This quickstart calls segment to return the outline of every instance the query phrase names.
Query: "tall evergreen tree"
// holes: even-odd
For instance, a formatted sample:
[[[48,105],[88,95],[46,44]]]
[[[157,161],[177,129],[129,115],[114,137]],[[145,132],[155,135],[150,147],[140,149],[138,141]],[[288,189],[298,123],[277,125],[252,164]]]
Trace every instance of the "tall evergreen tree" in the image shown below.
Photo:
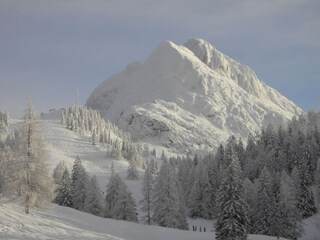
[[[199,217],[202,218],[209,219],[213,216],[210,214],[214,211],[213,210],[214,205],[212,204],[211,193],[211,187],[208,176],[207,168],[203,161],[202,161],[197,165],[195,173],[195,181],[192,187],[192,189],[191,193],[189,197],[191,198],[190,211],[190,216],[193,218]]]
[[[185,204],[183,201],[181,188],[176,175],[175,168],[172,167],[166,159],[164,159],[155,185],[153,197],[153,222],[160,226],[172,228],[184,229],[188,229],[186,218],[186,211]]]
[[[245,178],[243,182],[243,186],[244,196],[246,202],[249,208],[248,210],[248,214],[250,222],[250,226],[249,233],[253,233],[252,231],[252,227],[254,223],[255,219],[254,220],[256,207],[257,197],[257,187],[250,179],[246,178]]]
[[[299,214],[296,203],[296,199],[295,186],[293,181],[291,177],[287,173],[283,171],[281,175],[280,184],[279,207],[279,211],[281,218],[280,232],[279,236],[290,239],[296,239],[301,236],[303,231],[300,214]]]
[[[88,190],[86,196],[84,204],[84,211],[98,216],[102,216],[103,215],[102,198],[102,194],[98,185],[97,177],[96,176],[92,176],[94,177],[91,177]]]
[[[130,157],[129,162],[129,164],[127,172],[127,179],[130,180],[138,180],[139,178],[139,174],[135,163],[134,162],[134,158]]]
[[[38,125],[34,108],[31,102],[29,100],[24,118],[23,128],[20,145],[21,151],[19,169],[16,171],[18,175],[18,193],[24,205],[26,214],[29,214],[30,208],[35,207],[42,207],[53,198],[53,186],[49,176],[45,153],[39,125]]]
[[[137,221],[136,205],[132,196],[130,192],[127,187],[118,174],[113,171],[106,189],[105,206],[105,217],[110,218],[121,220],[132,221],[134,222]]]
[[[142,199],[140,203],[142,206],[142,211],[146,212],[142,219],[143,221],[149,225],[150,225],[152,221],[151,217],[152,211],[151,212],[152,206],[152,194],[154,185],[154,181],[152,173],[151,166],[150,162],[147,163],[147,168],[146,168],[144,177],[143,182],[142,192],[143,194],[143,201]]]
[[[217,200],[218,210],[218,214],[216,226],[216,239],[221,240],[227,239],[234,240],[242,240],[247,239],[249,221],[248,216],[247,210],[247,206],[243,197],[243,192],[241,180],[241,174],[240,165],[238,161],[234,156],[232,150],[228,152],[226,161],[230,164],[227,169],[226,175],[222,183],[219,191],[219,195]]]
[[[123,220],[133,222],[137,222],[137,217],[136,204],[132,196],[132,194],[128,189],[124,182],[123,181],[120,185],[119,191],[117,196],[116,197],[116,204],[114,205],[114,209],[112,210],[113,216],[114,219]]]
[[[84,210],[84,205],[88,190],[89,186],[89,177],[85,170],[85,169],[82,165],[82,164],[81,160],[79,156],[77,156],[74,162],[73,168],[72,171],[72,179],[73,195],[74,193],[73,200],[73,207],[78,210]]]
[[[68,169],[65,169],[58,183],[58,186],[56,190],[57,195],[56,196],[54,200],[54,202],[62,206],[72,207],[73,198],[73,194],[72,183],[70,177],[70,175]]]
[[[58,184],[59,184],[59,182],[62,176],[67,168],[64,162],[65,161],[60,161],[54,170],[52,176],[54,180],[55,183]]]
[[[272,186],[271,175],[268,169],[264,167],[258,179],[257,200],[255,214],[253,229],[253,233],[265,235],[272,235],[272,227],[274,223],[273,215],[275,207],[275,203],[274,196],[272,190]]]

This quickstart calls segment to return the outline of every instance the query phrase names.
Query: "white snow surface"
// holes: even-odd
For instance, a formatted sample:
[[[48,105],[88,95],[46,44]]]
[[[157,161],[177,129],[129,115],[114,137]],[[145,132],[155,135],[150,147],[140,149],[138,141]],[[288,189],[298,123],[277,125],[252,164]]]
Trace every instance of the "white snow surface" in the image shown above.
[[[213,232],[214,221],[202,219],[188,219],[190,230],[193,226],[202,227],[206,227],[208,233],[200,232],[184,231],[159,227],[101,218],[69,208],[52,205],[50,209],[39,211],[32,210],[30,215],[25,214],[22,207],[12,203],[0,203],[0,239],[59,239],[81,239],[132,240],[192,240],[196,239],[201,240],[214,239],[214,232]],[[97,145],[93,146],[89,137],[80,136],[76,133],[66,129],[60,124],[58,120],[45,120],[40,122],[43,130],[44,141],[47,146],[47,153],[51,172],[60,161],[64,161],[70,170],[76,156],[79,156],[88,173],[92,176],[93,174],[97,175],[101,189],[103,192],[111,173],[111,164],[114,163],[115,169],[125,181],[133,195],[137,204],[142,198],[141,190],[142,186],[143,171],[140,171],[140,179],[132,181],[125,180],[126,173],[128,165],[127,161],[105,158],[105,149],[101,146]],[[319,234],[319,215],[306,220],[305,230],[306,234],[301,240],[315,240]],[[248,240],[270,240],[275,238],[272,237],[250,235]],[[20,124],[20,121],[15,121],[12,127]],[[139,217],[141,217],[141,212],[138,206]]]
[[[256,74],[250,68],[239,63],[226,56],[217,50],[209,43],[200,39],[191,39],[183,47],[167,40],[161,43],[143,64],[135,62],[128,65],[125,70],[111,77],[98,86],[89,97],[86,104],[89,107],[100,110],[106,118],[114,122],[123,129],[130,132],[134,139],[174,149],[181,153],[196,149],[205,150],[215,149],[220,143],[226,141],[230,135],[245,138],[252,133],[271,123],[278,124],[284,123],[295,115],[303,113],[301,109],[289,100],[257,78]]]
[[[154,226],[150,226],[122,221],[102,218],[75,210],[70,208],[53,205],[51,209],[44,211],[32,211],[29,215],[25,214],[20,206],[9,204],[2,204],[0,207],[0,239],[13,240],[25,240],[38,239],[44,240],[48,239],[67,240],[77,239],[84,240],[98,239],[113,240],[192,240],[196,239],[201,240],[213,240],[215,235],[214,232],[198,232],[184,231]],[[252,240],[270,240],[275,238],[263,236],[252,235],[247,239]]]

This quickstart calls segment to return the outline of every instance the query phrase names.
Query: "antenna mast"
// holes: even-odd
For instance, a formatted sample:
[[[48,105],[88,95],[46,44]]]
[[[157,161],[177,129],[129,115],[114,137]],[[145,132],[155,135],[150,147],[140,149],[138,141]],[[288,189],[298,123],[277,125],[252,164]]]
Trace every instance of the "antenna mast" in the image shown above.
[[[76,106],[79,106],[79,91],[77,87],[76,92]]]

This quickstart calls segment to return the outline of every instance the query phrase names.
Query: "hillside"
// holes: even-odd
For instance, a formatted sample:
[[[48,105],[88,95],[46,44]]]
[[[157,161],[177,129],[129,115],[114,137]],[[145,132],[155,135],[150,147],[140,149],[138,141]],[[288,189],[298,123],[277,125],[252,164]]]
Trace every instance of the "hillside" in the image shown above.
[[[123,129],[131,133],[133,139],[163,146],[184,153],[195,150],[211,150],[216,148],[218,144],[226,140],[230,135],[245,138],[252,133],[271,123],[280,124],[303,112],[299,107],[257,78],[256,74],[249,68],[224,55],[207,42],[199,39],[192,39],[183,46],[167,41],[161,43],[144,63],[133,63],[128,65],[125,70],[109,78],[95,89],[88,99],[86,105],[94,109],[98,109],[108,119],[114,122]]]
[[[204,233],[188,231],[183,231],[153,226],[149,227],[144,225],[101,218],[71,209],[54,205],[50,209],[43,211],[32,211],[30,215],[24,215],[23,208],[13,204],[7,204],[0,204],[0,239],[114,239],[137,240],[150,239],[150,235],[154,240],[173,239],[213,239],[214,233],[210,232]],[[76,156],[80,156],[85,167],[90,175],[94,174],[98,176],[100,188],[103,191],[110,176],[111,164],[113,162],[116,170],[124,180],[128,164],[125,160],[118,160],[110,158],[106,158],[104,148],[98,145],[92,145],[90,138],[81,136],[78,134],[63,127],[58,120],[46,120],[41,122],[47,149],[51,172],[58,162],[62,160],[66,162],[67,165],[70,169]],[[304,221],[305,235],[300,240],[315,240],[319,234],[318,226],[319,222],[319,215],[317,215]],[[125,180],[133,194],[137,203],[142,198],[141,189],[141,179],[133,181]],[[191,229],[192,225],[206,227],[209,231],[213,230],[214,222],[209,220],[188,218],[188,222]],[[266,240],[274,238],[263,236],[256,236],[250,235],[249,240]],[[21,121],[13,121],[12,128]],[[140,175],[144,173],[141,170]]]

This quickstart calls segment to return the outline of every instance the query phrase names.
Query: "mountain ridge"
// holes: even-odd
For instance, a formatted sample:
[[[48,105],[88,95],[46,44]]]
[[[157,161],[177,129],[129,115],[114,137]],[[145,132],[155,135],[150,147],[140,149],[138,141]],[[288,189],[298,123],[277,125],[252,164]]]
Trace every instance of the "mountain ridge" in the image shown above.
[[[226,141],[230,135],[245,138],[252,133],[271,123],[280,124],[303,112],[299,107],[257,78],[256,74],[248,67],[243,65],[221,53],[205,40],[197,39],[191,39],[184,46],[168,41],[161,42],[144,63],[130,63],[125,70],[111,77],[98,86],[89,97],[86,104],[89,107],[100,110],[104,116],[117,124],[123,129],[130,132],[135,140],[150,142],[174,149],[180,152],[187,152],[194,149],[205,150],[212,150],[220,143]]]

